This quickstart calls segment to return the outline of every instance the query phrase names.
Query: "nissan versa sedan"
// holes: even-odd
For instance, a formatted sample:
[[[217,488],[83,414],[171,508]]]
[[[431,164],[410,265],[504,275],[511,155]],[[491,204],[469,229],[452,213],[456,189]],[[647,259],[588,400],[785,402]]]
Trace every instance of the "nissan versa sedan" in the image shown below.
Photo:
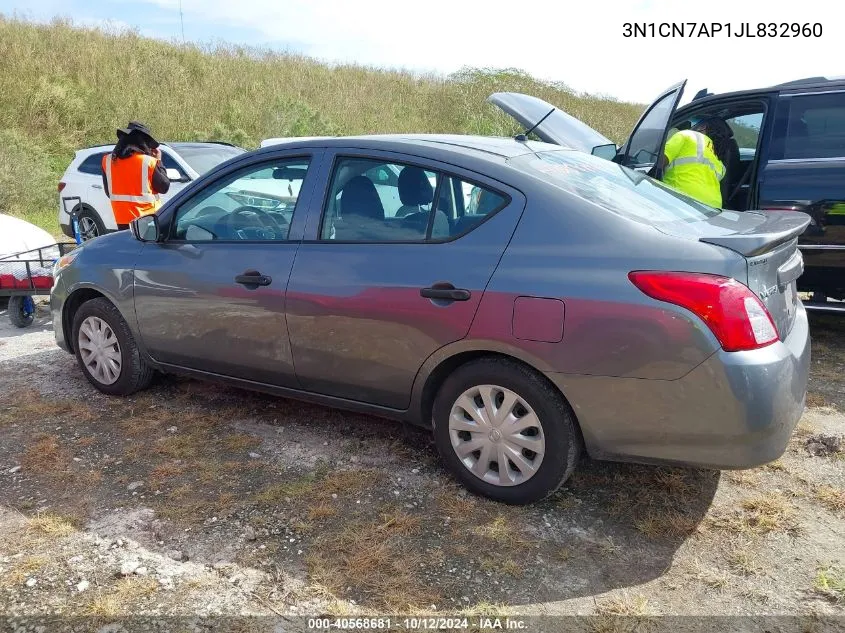
[[[470,490],[506,503],[528,503],[547,497],[566,480],[584,452],[595,458],[718,468],[747,468],[779,458],[804,407],[810,357],[807,315],[794,290],[804,265],[796,241],[810,220],[803,212],[725,212],[700,204],[627,167],[559,145],[509,138],[433,135],[398,135],[284,141],[231,159],[184,188],[155,214],[134,221],[130,229],[91,240],[57,262],[51,303],[57,343],[75,356],[85,377],[102,393],[125,396],[148,386],[154,372],[177,373],[409,422],[431,429],[446,467]]]

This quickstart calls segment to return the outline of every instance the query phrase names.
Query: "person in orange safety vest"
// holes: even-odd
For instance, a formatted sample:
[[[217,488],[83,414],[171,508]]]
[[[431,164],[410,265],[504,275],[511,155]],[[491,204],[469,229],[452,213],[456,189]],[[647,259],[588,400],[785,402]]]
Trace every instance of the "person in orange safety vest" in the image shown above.
[[[126,229],[132,220],[143,215],[154,213],[161,205],[159,196],[169,191],[170,181],[162,162],[161,151],[149,128],[141,122],[131,121],[126,128],[117,130],[118,141],[112,153],[104,155],[102,160],[103,182],[105,193],[109,197],[118,230]]]

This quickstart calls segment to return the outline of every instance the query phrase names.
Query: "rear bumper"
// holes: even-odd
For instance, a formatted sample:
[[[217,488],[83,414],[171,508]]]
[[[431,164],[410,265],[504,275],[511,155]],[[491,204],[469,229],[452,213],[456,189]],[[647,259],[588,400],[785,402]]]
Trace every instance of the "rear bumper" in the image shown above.
[[[578,418],[589,454],[598,459],[663,463],[724,469],[749,468],[775,460],[782,455],[794,428],[803,413],[810,365],[810,339],[806,309],[799,303],[795,323],[787,339],[759,350],[744,352],[718,352],[682,378],[670,381],[555,374],[548,374],[568,398]]]

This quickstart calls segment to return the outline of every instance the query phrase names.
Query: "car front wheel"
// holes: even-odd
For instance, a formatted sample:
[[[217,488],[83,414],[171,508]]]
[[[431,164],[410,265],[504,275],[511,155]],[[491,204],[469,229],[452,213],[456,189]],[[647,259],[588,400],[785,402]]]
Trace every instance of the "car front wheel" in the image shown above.
[[[150,384],[153,376],[153,370],[143,359],[129,327],[115,306],[105,298],[98,298],[85,302],[78,310],[74,318],[72,331],[76,357],[79,365],[89,382],[102,392],[111,395],[129,395],[145,388]]]
[[[436,443],[441,457],[458,480],[475,493],[506,503],[523,504],[538,501],[554,493],[573,471],[580,456],[581,440],[574,415],[565,399],[544,378],[525,366],[508,360],[491,358],[471,362],[461,367],[445,380],[435,400],[433,411]]]

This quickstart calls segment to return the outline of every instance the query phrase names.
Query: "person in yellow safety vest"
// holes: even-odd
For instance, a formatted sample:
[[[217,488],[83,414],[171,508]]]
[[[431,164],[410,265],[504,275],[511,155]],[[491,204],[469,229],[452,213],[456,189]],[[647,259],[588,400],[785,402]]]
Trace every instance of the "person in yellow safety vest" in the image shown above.
[[[104,155],[102,161],[103,183],[106,194],[110,200],[118,230],[126,229],[132,220],[143,215],[154,213],[161,206],[160,195],[169,192],[170,182],[163,164],[161,151],[149,128],[141,122],[131,121],[126,128],[117,130],[118,141],[112,153]]]
[[[727,152],[729,139],[724,130],[724,123],[720,120],[704,119],[690,129],[677,132],[667,141],[664,151],[664,163],[663,182],[699,201],[712,207],[721,208],[723,203],[720,182],[724,177],[726,171],[724,162]]]

